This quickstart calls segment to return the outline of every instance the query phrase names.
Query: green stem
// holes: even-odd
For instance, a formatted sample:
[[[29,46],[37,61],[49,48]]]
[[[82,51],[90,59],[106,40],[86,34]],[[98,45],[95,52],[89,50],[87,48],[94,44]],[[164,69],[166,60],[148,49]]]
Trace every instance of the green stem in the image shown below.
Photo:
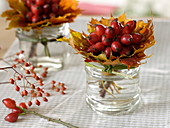
[[[44,51],[46,56],[51,57],[51,55],[47,44],[45,44],[44,47]]]
[[[113,70],[112,71],[111,73],[117,75],[121,76],[121,77],[129,79],[133,79],[133,76],[121,73],[117,72]],[[91,64],[87,62],[85,62],[85,65],[91,67],[101,69],[103,70],[104,68]]]
[[[78,127],[73,125],[65,122],[59,119],[54,119],[40,114],[34,111],[27,111],[26,113],[34,114],[35,115],[48,120],[49,121],[50,121],[61,124],[68,127],[69,128],[80,128]]]

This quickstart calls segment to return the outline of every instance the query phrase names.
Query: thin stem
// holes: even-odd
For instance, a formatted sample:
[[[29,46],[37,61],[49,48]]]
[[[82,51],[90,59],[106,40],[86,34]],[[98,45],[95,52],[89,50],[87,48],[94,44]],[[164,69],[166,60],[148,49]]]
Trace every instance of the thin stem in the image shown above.
[[[0,70],[10,69],[14,67],[2,67],[4,68],[0,68]]]
[[[47,44],[45,45],[44,46],[44,51],[46,56],[51,57],[51,55]]]
[[[0,82],[0,84],[9,84],[9,82]]]
[[[50,121],[61,124],[68,127],[69,128],[80,128],[69,123],[67,123],[59,119],[54,119],[40,114],[34,111],[27,111],[26,113],[34,114],[35,115],[48,120],[49,121]]]

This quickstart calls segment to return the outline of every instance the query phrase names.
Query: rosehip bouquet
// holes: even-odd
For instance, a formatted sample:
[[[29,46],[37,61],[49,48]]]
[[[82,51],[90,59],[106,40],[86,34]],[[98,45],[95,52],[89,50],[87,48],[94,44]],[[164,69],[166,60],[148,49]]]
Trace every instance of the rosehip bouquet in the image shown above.
[[[149,57],[144,53],[146,49],[147,49],[155,44],[155,42],[153,32],[153,25],[152,20],[147,20],[147,22],[142,21],[144,20],[139,20],[127,19],[125,13],[123,14],[117,18],[111,17],[107,19],[103,18],[99,20],[93,19],[89,22],[88,26],[88,30],[89,34],[82,33],[74,31],[75,30],[70,30],[71,35],[69,39],[65,38],[61,39],[69,43],[77,52],[77,53],[82,55],[85,59],[86,64],[89,64],[89,62],[95,62],[99,63],[104,66],[104,71],[109,73],[117,69],[128,69],[137,67],[143,63],[140,61]]]
[[[71,0],[7,0],[11,9],[6,11],[2,13],[1,17],[6,17],[7,20],[10,21],[9,25],[7,29],[16,28],[22,28],[23,30],[36,29],[40,29],[44,27],[49,26],[59,25],[63,23],[66,23],[73,22],[74,18],[76,18],[76,16],[80,14],[81,11],[78,7],[77,9],[78,2],[75,0],[69,1]]]

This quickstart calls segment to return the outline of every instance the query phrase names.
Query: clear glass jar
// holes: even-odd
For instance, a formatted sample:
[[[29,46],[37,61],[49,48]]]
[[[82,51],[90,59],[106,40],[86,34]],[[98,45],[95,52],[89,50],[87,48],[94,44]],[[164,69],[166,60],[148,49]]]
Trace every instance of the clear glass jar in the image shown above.
[[[23,31],[22,29],[18,29],[16,32],[16,36],[19,40],[19,46],[21,50],[24,50],[26,59],[31,62],[32,62],[34,66],[42,65],[49,68],[49,72],[51,70],[59,70],[63,69],[64,62],[64,58],[67,53],[66,47],[65,43],[61,42],[58,42],[54,39],[69,35],[69,25],[68,23],[64,23],[64,24],[56,26],[45,27],[41,29],[32,29],[28,31]]]
[[[102,65],[96,64],[98,63],[93,63],[93,65],[100,67],[98,68],[91,66],[85,66],[86,76],[87,76],[86,80],[87,84],[86,93],[86,100],[88,105],[94,110],[101,113],[108,114],[114,114],[124,112],[131,112],[138,104],[140,100],[140,93],[141,91],[139,85],[139,68],[117,70],[113,71],[117,74],[112,74],[104,72],[102,72]]]

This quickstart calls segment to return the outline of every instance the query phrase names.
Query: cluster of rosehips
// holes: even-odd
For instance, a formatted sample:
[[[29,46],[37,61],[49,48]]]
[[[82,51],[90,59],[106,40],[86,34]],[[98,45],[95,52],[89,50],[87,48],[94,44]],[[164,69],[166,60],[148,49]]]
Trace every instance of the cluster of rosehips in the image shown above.
[[[50,87],[53,89],[57,92],[59,92],[63,95],[65,95],[65,90],[67,89],[64,83],[58,82],[56,85],[56,81],[52,80],[51,83],[52,86]]]
[[[94,55],[98,55],[103,52],[104,52],[107,58],[110,58],[112,54],[114,56],[126,55],[126,56],[130,55],[134,52],[134,48],[137,48],[139,45],[143,37],[143,35],[139,33],[134,33],[134,31],[136,27],[136,22],[135,20],[131,20],[126,23],[127,24],[120,23],[117,19],[113,19],[110,23],[110,25],[109,26],[105,26],[101,24],[95,24],[95,31],[90,33],[87,39],[90,45],[91,45],[87,50],[88,54],[90,52],[94,54]]]
[[[21,51],[16,53],[14,58],[13,59],[13,63],[11,67],[14,71],[14,77],[9,79],[9,83],[13,85],[14,85],[14,89],[18,92],[19,92],[22,97],[29,96],[31,97],[31,100],[27,102],[28,106],[31,106],[33,104],[32,101],[32,99],[36,98],[35,103],[35,104],[39,106],[42,103],[37,99],[42,98],[42,101],[47,102],[49,102],[48,101],[47,97],[51,95],[49,94],[51,93],[45,92],[45,86],[50,84],[45,83],[44,78],[47,77],[48,72],[48,68],[41,65],[37,66],[39,67],[35,67],[29,62],[26,62],[21,56],[23,55],[24,51]],[[63,96],[65,93],[66,87],[64,83],[58,82],[58,84],[56,84],[57,82],[53,80],[50,83],[52,87],[51,88],[56,91],[54,92],[60,92]],[[40,76],[38,73],[35,72],[35,71],[36,68],[42,68],[43,72]],[[20,68],[22,72],[18,72],[20,71],[16,69],[19,68]],[[23,87],[21,86],[22,84],[23,86]]]
[[[6,121],[11,122],[16,122],[19,116],[19,115],[26,114],[25,112],[27,108],[28,110],[28,106],[23,102],[18,105],[20,106],[17,106],[15,100],[8,98],[4,99],[2,101],[5,106],[10,109],[12,109],[12,112],[8,114],[5,118]]]
[[[26,18],[29,23],[34,23],[38,22],[42,20],[48,19],[53,17],[57,17],[58,15],[59,7],[60,9],[59,4],[60,0],[22,0],[24,1],[26,6],[29,8],[30,12],[29,11],[26,15]]]

